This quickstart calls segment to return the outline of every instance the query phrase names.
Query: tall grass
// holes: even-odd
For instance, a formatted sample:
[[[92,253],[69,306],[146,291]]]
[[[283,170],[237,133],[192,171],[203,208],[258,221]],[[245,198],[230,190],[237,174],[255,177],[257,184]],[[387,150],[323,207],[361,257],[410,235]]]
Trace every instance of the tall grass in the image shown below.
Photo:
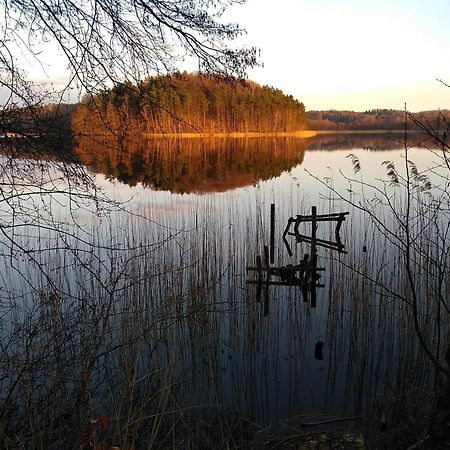
[[[74,237],[41,231],[38,262],[52,278],[52,283],[30,265],[17,263],[17,268],[30,283],[28,289],[4,257],[2,302],[0,384],[0,438],[4,448],[170,448],[228,448],[263,446],[272,434],[324,416],[360,416],[367,426],[377,425],[385,415],[391,425],[405,412],[398,409],[408,392],[428,392],[434,376],[416,339],[409,306],[379,286],[391,286],[393,291],[408,292],[400,256],[358,210],[352,210],[341,232],[349,253],[340,257],[319,249],[320,264],[325,266],[325,288],[318,291],[318,307],[312,310],[297,288],[269,287],[270,314],[264,317],[264,306],[256,301],[256,287],[246,287],[246,266],[252,264],[268,240],[270,202],[277,202],[277,236],[281,236],[287,218],[298,213],[308,214],[313,203],[306,184],[299,185],[293,174],[285,174],[279,194],[274,180],[250,188],[216,195],[166,198],[163,204],[157,193],[148,192],[145,203],[132,215],[112,214],[83,228],[69,228]],[[437,320],[437,307],[430,300],[421,306],[421,322],[428,327],[430,343],[447,333],[447,322]],[[309,248],[299,245],[291,259],[278,239],[276,264],[296,263]],[[436,288],[431,267],[424,275],[430,281],[423,284],[423,295],[433,300]],[[344,203],[333,199],[318,204],[320,213],[347,209]],[[324,360],[314,360],[314,346],[319,340],[324,342]],[[420,236],[433,252],[433,230]],[[319,232],[333,236],[333,230],[325,225]]]

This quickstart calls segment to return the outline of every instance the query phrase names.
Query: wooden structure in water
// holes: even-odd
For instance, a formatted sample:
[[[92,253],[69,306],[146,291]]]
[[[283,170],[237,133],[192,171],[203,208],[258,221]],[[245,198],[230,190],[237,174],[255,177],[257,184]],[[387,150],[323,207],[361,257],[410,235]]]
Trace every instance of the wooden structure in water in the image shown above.
[[[342,253],[346,253],[345,247],[340,238],[340,229],[347,216],[348,212],[317,215],[317,207],[312,207],[311,215],[298,215],[294,218],[289,218],[282,237],[290,257],[294,256],[286,236],[294,236],[297,243],[306,243],[310,245],[310,254],[306,253],[301,261],[295,265],[289,264],[277,267],[273,266],[275,249],[275,205],[271,203],[270,224],[270,252],[268,246],[264,246],[264,259],[259,254],[256,258],[256,266],[248,266],[246,271],[256,272],[257,277],[253,280],[247,280],[247,284],[257,285],[257,299],[261,303],[262,290],[264,286],[264,316],[269,313],[269,286],[298,286],[305,302],[310,300],[312,307],[316,307],[317,295],[317,288],[326,286],[320,282],[321,274],[326,269],[318,267],[317,247],[322,247]],[[335,231],[335,241],[317,238],[317,229],[320,222],[336,222]],[[301,234],[299,228],[302,223],[311,223],[311,235]],[[271,277],[279,277],[275,280]]]
[[[290,256],[294,255],[286,238],[286,236],[294,236],[296,239],[296,243],[306,242],[316,247],[318,246],[338,251],[340,253],[346,253],[344,244],[341,242],[340,235],[340,231],[342,224],[345,220],[349,212],[325,214],[317,215],[316,208],[317,207],[313,206],[311,215],[297,215],[294,219],[293,217],[289,218],[283,234],[283,241]],[[316,237],[318,224],[322,222],[336,222],[335,231],[335,241],[321,239]],[[302,223],[311,223],[311,236],[300,233],[299,228]],[[293,224],[293,232],[291,230]]]
[[[264,262],[259,254],[256,258],[256,266],[245,267],[247,271],[256,272],[257,277],[256,280],[247,280],[246,284],[253,284],[258,286],[257,297],[259,302],[261,301],[262,289],[264,286],[264,314],[267,315],[269,310],[268,297],[269,299],[269,286],[281,286],[298,287],[302,293],[303,299],[306,303],[310,298],[311,302],[311,306],[316,307],[316,288],[326,286],[319,282],[321,276],[318,272],[322,272],[326,269],[317,267],[317,258],[310,258],[309,254],[305,254],[303,259],[296,265],[289,265],[276,267],[269,265],[269,252],[266,245],[264,248]],[[278,280],[271,279],[276,276]]]

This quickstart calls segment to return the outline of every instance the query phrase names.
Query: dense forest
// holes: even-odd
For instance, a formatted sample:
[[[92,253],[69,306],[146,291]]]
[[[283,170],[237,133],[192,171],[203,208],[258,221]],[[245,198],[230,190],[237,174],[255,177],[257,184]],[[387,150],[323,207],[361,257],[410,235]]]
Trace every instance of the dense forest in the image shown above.
[[[384,109],[375,109],[364,112],[342,111],[335,110],[319,111],[308,111],[307,116],[307,127],[311,130],[333,130],[342,131],[347,130],[351,131],[360,130],[400,130],[404,129],[405,119],[405,112],[400,110]],[[435,129],[446,127],[445,123],[450,123],[450,110],[445,110],[439,111],[438,110],[415,113],[411,115],[423,123],[428,123]],[[413,129],[415,128],[412,122],[408,120],[408,128]]]
[[[303,103],[277,89],[247,81],[226,80],[184,73],[182,74],[153,77],[134,85],[130,83],[120,84],[98,96],[85,99],[75,110],[72,120],[72,130],[86,134],[106,134],[110,131],[145,134],[180,133],[281,132],[301,131],[306,125],[306,115]]]

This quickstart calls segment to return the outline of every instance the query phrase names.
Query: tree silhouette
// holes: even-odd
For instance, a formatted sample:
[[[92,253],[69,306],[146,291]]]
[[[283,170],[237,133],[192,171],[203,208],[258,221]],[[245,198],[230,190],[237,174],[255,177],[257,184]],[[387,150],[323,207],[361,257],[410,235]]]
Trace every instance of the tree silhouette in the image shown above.
[[[230,4],[243,3],[239,0],[183,0],[175,2],[170,0],[128,0],[117,2],[112,0],[76,1],[25,1],[20,1],[2,2],[2,18],[0,22],[2,37],[0,56],[1,84],[10,92],[9,104],[19,98],[26,106],[36,101],[32,86],[28,81],[20,63],[26,58],[31,58],[42,64],[50,64],[54,54],[45,54],[48,42],[54,43],[61,50],[72,77],[71,81],[79,84],[89,93],[100,90],[109,82],[120,83],[126,79],[140,80],[156,73],[173,71],[184,57],[195,57],[200,71],[225,75],[244,77],[246,69],[256,63],[256,49],[234,49],[229,46],[230,42],[244,32],[236,24],[223,24],[220,20],[222,13]]]
[[[243,33],[238,25],[221,23],[221,15],[229,5],[242,3],[242,0],[15,0],[0,2],[0,209],[0,260],[1,264],[0,301],[1,328],[0,341],[0,448],[114,448],[96,436],[97,431],[107,434],[109,421],[102,417],[98,426],[89,405],[90,392],[122,383],[106,383],[113,370],[98,376],[99,361],[122,350],[131,355],[135,346],[157,329],[158,318],[165,318],[165,310],[158,305],[137,306],[135,289],[142,285],[141,280],[155,280],[159,275],[154,259],[155,242],[118,243],[111,234],[112,221],[107,213],[120,206],[104,197],[72,152],[70,137],[65,131],[73,108],[62,103],[66,93],[74,87],[84,92],[86,101],[115,84],[118,103],[131,84],[155,74],[173,71],[184,57],[195,58],[200,71],[227,77],[243,77],[247,68],[256,63],[256,50],[231,48],[231,41]],[[68,69],[67,83],[59,89],[33,81],[33,67],[53,65],[56,47]],[[121,426],[118,419],[117,428],[124,437],[115,437],[121,448],[133,448],[137,435],[144,433],[150,449],[158,441],[159,425],[146,427],[138,419],[130,429]],[[158,411],[156,391],[162,386],[149,375],[150,382],[130,395],[119,395],[124,406],[128,399],[133,410],[135,394],[142,398],[142,410]],[[173,233],[155,224],[159,246],[170,241]],[[161,116],[157,91],[147,114]],[[138,260],[149,261],[148,270],[138,276],[134,268]],[[114,121],[126,119],[127,110],[112,108]],[[134,320],[142,317],[140,328]],[[171,384],[169,376],[160,380]],[[126,367],[119,362],[114,368]]]
[[[231,41],[244,32],[237,24],[221,23],[222,14],[228,6],[242,3],[242,0],[124,0],[75,0],[15,0],[1,2],[0,34],[0,93],[4,100],[0,107],[0,203],[4,208],[2,232],[11,249],[18,249],[13,230],[25,224],[40,227],[59,228],[52,215],[42,215],[37,204],[45,197],[49,199],[66,195],[69,209],[85,206],[86,201],[95,200],[97,208],[104,201],[109,204],[107,199],[101,198],[91,179],[73,155],[67,126],[73,107],[62,104],[65,93],[74,86],[84,92],[87,100],[115,85],[112,105],[117,106],[133,87],[131,80],[136,82],[155,74],[173,71],[185,57],[196,59],[200,72],[213,73],[222,77],[244,77],[247,68],[256,64],[256,48],[232,48]],[[69,74],[66,84],[60,90],[32,81],[32,73],[27,72],[27,62],[44,67],[52,64],[57,47]],[[158,91],[149,93],[147,113],[160,120],[167,93]],[[126,108],[109,107],[107,115],[113,127],[127,119],[130,114]],[[63,188],[60,179],[65,179],[67,183]],[[135,94],[132,105],[139,101]]]

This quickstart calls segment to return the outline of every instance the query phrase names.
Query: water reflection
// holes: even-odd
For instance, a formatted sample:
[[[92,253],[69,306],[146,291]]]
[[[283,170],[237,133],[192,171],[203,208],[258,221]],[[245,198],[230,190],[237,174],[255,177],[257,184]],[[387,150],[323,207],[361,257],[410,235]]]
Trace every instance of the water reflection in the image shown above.
[[[55,277],[56,296],[36,271],[22,271],[39,286],[39,291],[25,294],[20,280],[15,280],[8,253],[0,260],[4,283],[10,291],[0,290],[3,326],[0,338],[2,358],[0,396],[10,399],[3,410],[30,448],[35,441],[61,436],[53,448],[71,448],[77,431],[84,437],[96,415],[110,419],[114,445],[131,449],[130,436],[140,436],[134,448],[149,448],[150,438],[157,448],[186,442],[185,448],[226,448],[231,439],[252,443],[245,448],[260,448],[258,439],[268,441],[263,431],[282,422],[297,426],[324,416],[362,416],[367,423],[376,422],[384,407],[389,423],[399,422],[403,394],[427,389],[432,373],[415,336],[412,314],[408,304],[377,293],[349,265],[369,277],[403,292],[406,278],[398,253],[386,251],[390,242],[374,238],[376,229],[353,210],[340,231],[330,222],[318,236],[333,237],[349,244],[348,254],[338,253],[344,264],[330,254],[332,248],[318,245],[324,287],[317,290],[317,308],[310,308],[302,291],[304,281],[317,282],[314,276],[304,276],[310,254],[314,254],[306,237],[312,227],[293,217],[292,259],[281,242],[287,219],[316,205],[318,215],[345,210],[337,200],[311,199],[312,178],[300,178],[303,167],[254,188],[207,196],[176,196],[154,190],[165,189],[175,192],[203,192],[222,191],[276,176],[302,162],[305,144],[299,140],[277,139],[196,141],[131,141],[119,149],[108,142],[78,141],[77,156],[94,170],[131,185],[140,184],[154,188],[142,191],[147,209],[139,209],[140,216],[117,215],[88,229],[92,241],[80,246],[81,227],[58,238],[41,233],[39,239],[49,250],[40,254],[39,264]],[[278,243],[271,268],[281,281],[270,283],[270,310],[256,301],[261,283],[246,285],[246,267],[254,266],[255,257],[262,254],[267,268],[269,201],[277,204],[276,238]],[[349,162],[344,151],[331,153],[310,152],[304,164],[324,169],[330,164],[336,171]],[[432,335],[436,314],[429,302],[420,311]],[[375,156],[365,151],[367,136],[354,137],[358,158]],[[305,142],[308,148],[327,147],[329,135]],[[146,221],[155,205],[164,212],[155,221]],[[187,212],[176,206],[187,200],[193,204]],[[14,238],[27,244],[30,232]],[[30,438],[29,429],[44,430]],[[400,158],[400,152],[392,152],[388,158]],[[45,411],[35,416],[22,411]],[[242,434],[230,437],[230,429]]]
[[[403,149],[405,145],[405,138],[403,133],[395,132],[387,133],[365,133],[357,134],[353,133],[327,134],[320,134],[307,139],[307,150],[317,150],[328,151],[350,149],[361,149],[375,151],[381,151]],[[407,137],[407,144],[411,146],[424,146],[430,143],[427,137],[421,133],[417,132],[410,132]]]
[[[274,178],[302,163],[304,158],[305,144],[304,140],[287,138],[211,139],[198,138],[188,139],[141,139],[137,138],[119,142],[111,140],[97,141],[87,137],[80,137],[75,143],[75,151],[80,160],[93,171],[104,174],[110,179],[116,179],[130,186],[134,186],[140,183],[144,186],[157,190],[165,190],[175,193],[200,193],[221,192],[241,187],[249,186],[263,180]]]

